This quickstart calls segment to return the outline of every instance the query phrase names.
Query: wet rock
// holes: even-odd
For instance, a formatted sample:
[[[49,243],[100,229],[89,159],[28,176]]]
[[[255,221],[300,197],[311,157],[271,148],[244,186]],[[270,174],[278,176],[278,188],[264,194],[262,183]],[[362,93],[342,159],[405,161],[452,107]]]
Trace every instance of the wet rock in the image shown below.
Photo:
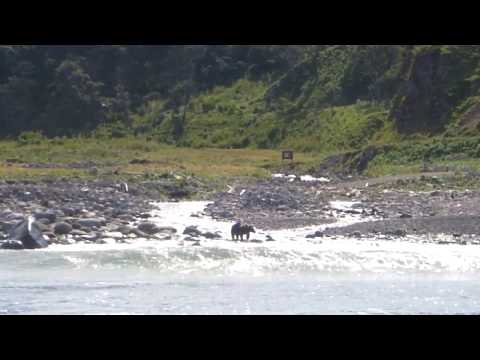
[[[407,236],[407,232],[406,230],[398,229],[391,232],[387,232],[387,235],[390,235],[398,237],[405,237]]]
[[[140,224],[137,226],[137,229],[147,234],[152,235],[156,234],[160,232],[160,228],[155,224],[149,222],[145,222]]]
[[[62,207],[61,209],[65,215],[71,217],[76,215],[80,212],[79,211],[73,208],[69,207]]]
[[[6,241],[0,245],[0,249],[9,250],[21,250],[25,249],[24,245],[19,241]]]
[[[164,233],[175,234],[177,233],[177,229],[176,229],[172,227],[158,227],[159,232]]]
[[[165,241],[172,240],[173,237],[169,234],[158,234],[154,235],[154,237],[156,240]]]
[[[185,241],[191,242],[195,242],[199,241],[199,240],[192,237],[185,237],[184,240]]]
[[[9,232],[11,229],[15,224],[15,223],[6,222],[0,221],[0,231],[7,232]]]
[[[54,233],[60,235],[65,235],[71,233],[73,229],[72,225],[69,224],[65,222],[61,222],[54,225]]]
[[[122,226],[118,226],[116,230],[119,232],[120,232],[124,235],[128,235],[132,232],[132,228],[131,227],[124,225],[120,225]]]
[[[77,222],[77,219],[75,219],[71,224],[73,229],[79,230],[83,227]]]
[[[137,228],[132,228],[130,232],[130,234],[134,234],[136,236],[143,238],[148,238],[149,236],[148,234],[142,231]]]
[[[51,224],[50,220],[45,218],[43,218],[38,220],[37,221],[37,222],[43,224],[43,225],[47,225]]]
[[[208,239],[220,239],[223,237],[217,233],[205,232],[207,233],[202,233],[202,236]]]
[[[76,229],[75,229],[70,232],[70,235],[75,236],[85,236],[89,234],[88,232],[82,230]]]
[[[269,242],[274,242],[275,240],[269,235],[266,236],[266,241]]]
[[[43,235],[48,237],[51,240],[49,241],[54,241],[57,237],[55,233],[51,232],[44,232]]]
[[[41,224],[35,222],[33,216],[22,221],[13,227],[9,236],[9,240],[21,241],[25,249],[35,249],[48,247],[49,243],[43,236],[41,229],[39,228]]]
[[[49,221],[49,224],[53,223],[56,221],[57,215],[56,213],[52,211],[47,211],[49,212],[36,212],[34,215],[34,216],[37,221],[40,220],[45,220]]]
[[[96,227],[98,228],[99,227],[106,225],[106,220],[103,218],[84,218],[82,219],[78,219],[77,222],[81,227],[89,228]]]
[[[324,237],[325,235],[322,231],[318,231],[313,234],[307,235],[306,238],[311,239],[315,238]]]
[[[116,240],[119,239],[121,239],[125,236],[120,232],[107,232],[109,233],[105,233],[105,235]]]
[[[198,237],[202,235],[201,231],[198,230],[197,226],[189,226],[184,230],[183,235],[188,235],[191,237]]]
[[[407,213],[401,213],[400,217],[398,218],[403,219],[408,219],[413,217],[413,216]]]
[[[102,234],[98,233],[90,233],[92,234],[85,235],[80,237],[80,239],[86,241],[95,242],[100,239],[102,238]]]

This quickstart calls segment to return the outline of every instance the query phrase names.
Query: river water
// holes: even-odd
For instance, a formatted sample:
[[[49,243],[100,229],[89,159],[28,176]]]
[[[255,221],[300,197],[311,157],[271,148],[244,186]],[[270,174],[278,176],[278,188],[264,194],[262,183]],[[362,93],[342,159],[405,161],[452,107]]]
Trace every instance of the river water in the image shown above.
[[[160,203],[151,220],[163,226],[173,226],[179,230],[178,236],[168,241],[152,241],[142,240],[129,244],[94,244],[54,245],[44,250],[0,251],[0,314],[476,314],[480,313],[480,289],[478,282],[480,271],[480,246],[439,245],[412,238],[408,241],[364,240],[341,239],[332,240],[316,239],[308,240],[304,236],[321,227],[255,233],[252,239],[264,241],[268,234],[277,241],[257,243],[236,243],[227,241],[231,224],[213,220],[200,214],[207,203],[200,202]],[[203,241],[199,247],[183,239],[182,230],[188,225],[196,225],[203,231],[219,231],[225,239]],[[351,217],[339,219],[341,226],[361,220]],[[335,203],[338,208],[352,206],[346,203]]]

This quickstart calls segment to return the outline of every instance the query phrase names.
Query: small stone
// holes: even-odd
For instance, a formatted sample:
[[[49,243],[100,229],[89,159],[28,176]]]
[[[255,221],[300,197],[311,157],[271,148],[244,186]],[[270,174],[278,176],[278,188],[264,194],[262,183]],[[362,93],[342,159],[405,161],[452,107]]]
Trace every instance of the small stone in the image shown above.
[[[34,216],[37,221],[43,219],[48,220],[50,224],[55,222],[57,217],[56,213],[52,212],[53,211],[49,211],[47,212],[38,212],[34,214]]]
[[[70,235],[75,236],[81,236],[88,235],[88,232],[82,231],[84,230],[75,229],[70,232]]]
[[[177,229],[176,229],[172,227],[158,227],[159,232],[174,234],[178,233],[177,232]]]
[[[407,234],[408,233],[404,230],[403,230],[397,229],[399,230],[396,230],[391,234],[398,237],[405,237]]]
[[[103,218],[84,218],[82,219],[78,219],[77,222],[81,227],[89,228],[98,227],[96,228],[106,225],[106,220]]]
[[[54,229],[54,233],[59,235],[63,235],[71,233],[73,229],[72,225],[69,224],[65,222],[63,222],[55,224]]]
[[[146,238],[150,237],[149,236],[148,234],[136,228],[132,228],[134,229],[131,229],[130,234],[133,234],[139,237]]]
[[[215,233],[207,232],[205,233],[203,233],[202,236],[208,239],[220,239],[223,237],[220,235]]]

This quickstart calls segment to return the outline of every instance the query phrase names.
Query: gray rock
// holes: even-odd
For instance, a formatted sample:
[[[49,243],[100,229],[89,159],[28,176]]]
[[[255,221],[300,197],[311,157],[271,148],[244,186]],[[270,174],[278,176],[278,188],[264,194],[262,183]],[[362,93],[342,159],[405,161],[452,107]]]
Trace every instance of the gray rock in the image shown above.
[[[403,230],[399,229],[394,231],[391,233],[391,235],[399,237],[405,237],[407,234],[406,230]]]
[[[200,232],[197,228],[197,226],[189,226],[184,230],[183,235],[188,235],[191,237],[198,237],[202,235],[201,230]]]
[[[0,218],[1,218],[6,221],[17,221],[22,220],[24,219],[24,215],[19,213],[15,213],[10,211],[7,211],[2,214],[1,214]]]
[[[117,227],[116,231],[120,232],[124,235],[128,235],[132,232],[132,228],[126,225],[121,225]]]
[[[132,228],[134,229],[131,229],[130,233],[142,238],[146,238],[150,236],[146,233],[136,228]]]
[[[192,237],[188,237],[184,238],[184,241],[192,242],[196,242],[199,241],[199,240]]]
[[[306,236],[307,237],[305,238],[312,239],[320,237],[324,237],[324,233],[320,231],[315,232],[314,234],[310,234]],[[268,240],[267,238],[267,241],[271,241],[273,240]]]
[[[139,224],[137,227],[137,229],[147,234],[152,235],[156,234],[160,232],[160,228],[156,225],[152,223],[148,222],[146,222]]]
[[[49,243],[43,236],[41,229],[38,227],[42,224],[33,221],[33,217],[24,220],[19,223],[12,228],[9,238],[11,240],[21,241],[25,249],[35,249],[48,247]]]
[[[7,232],[9,232],[15,224],[15,223],[6,222],[0,221],[0,231]]]
[[[0,245],[0,249],[9,250],[21,250],[25,249],[21,241],[8,241],[6,242],[5,242]]]
[[[49,221],[49,224],[53,223],[56,221],[57,215],[55,212],[51,211],[46,211],[48,212],[36,212],[34,215],[34,216],[37,221],[41,220],[45,220]]]
[[[71,233],[73,229],[72,225],[69,224],[65,222],[61,222],[54,225],[54,233],[60,235],[65,235]]]
[[[219,234],[217,233],[205,232],[207,233],[202,233],[202,236],[208,239],[220,239],[223,237]]]
[[[78,219],[77,222],[81,227],[89,228],[96,227],[100,227],[106,225],[106,220],[103,218],[86,218],[82,219]]]
[[[166,233],[175,234],[177,233],[177,229],[176,229],[172,227],[158,227],[159,231],[159,232]]]
[[[88,235],[89,233],[85,231],[77,229],[75,229],[70,232],[70,235],[75,236],[81,236]]]
[[[62,207],[61,209],[66,216],[74,216],[78,214],[79,212],[79,211],[73,208],[67,207]]]

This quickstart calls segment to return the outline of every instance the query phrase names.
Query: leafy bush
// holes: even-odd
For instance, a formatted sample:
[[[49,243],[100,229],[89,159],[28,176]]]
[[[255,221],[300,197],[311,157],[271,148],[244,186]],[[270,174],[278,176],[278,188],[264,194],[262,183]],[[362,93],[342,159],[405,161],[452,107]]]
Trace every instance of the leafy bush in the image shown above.
[[[42,143],[45,139],[41,131],[28,131],[26,132],[22,132],[17,138],[17,142],[21,145],[38,145]]]

